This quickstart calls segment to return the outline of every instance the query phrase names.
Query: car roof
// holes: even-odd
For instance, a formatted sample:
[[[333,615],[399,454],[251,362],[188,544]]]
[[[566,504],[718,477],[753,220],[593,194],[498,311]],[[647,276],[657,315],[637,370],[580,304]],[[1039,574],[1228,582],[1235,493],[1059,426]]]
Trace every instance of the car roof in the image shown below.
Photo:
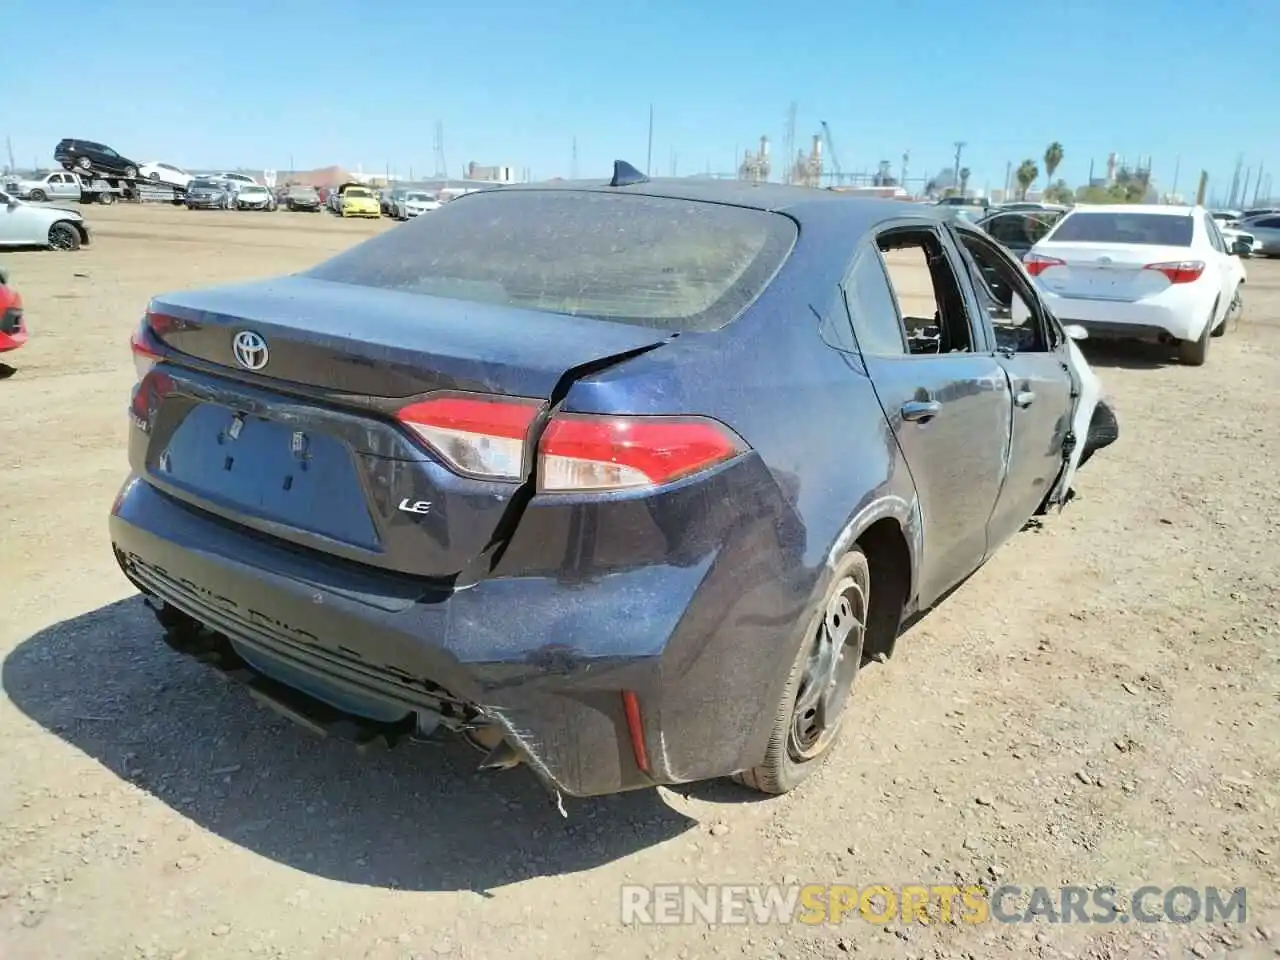
[[[653,178],[643,182],[614,187],[602,180],[570,180],[504,185],[499,189],[482,188],[472,193],[520,193],[530,191],[570,191],[643,196],[717,203],[786,214],[803,226],[807,223],[840,222],[851,230],[862,231],[877,223],[902,218],[910,218],[946,222],[952,219],[955,211],[932,205],[920,205],[892,199],[852,196],[841,192],[809,187],[726,179],[696,178]]]
[[[1204,208],[1196,205],[1123,204],[1122,204],[1078,204],[1069,212],[1103,212],[1149,214],[1176,216],[1188,216],[1198,212],[1204,212]]]

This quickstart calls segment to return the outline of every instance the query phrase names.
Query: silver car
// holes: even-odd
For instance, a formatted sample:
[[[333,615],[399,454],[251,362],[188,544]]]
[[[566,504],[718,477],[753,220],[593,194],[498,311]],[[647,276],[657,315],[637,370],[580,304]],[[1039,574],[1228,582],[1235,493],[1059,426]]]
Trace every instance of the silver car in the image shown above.
[[[58,250],[74,251],[91,242],[91,235],[82,215],[75,211],[57,207],[33,205],[0,190],[0,247],[40,246]]]
[[[1252,256],[1280,257],[1280,213],[1269,213],[1241,221],[1238,229],[1252,235],[1254,239]]]
[[[80,201],[82,192],[82,183],[78,176],[72,172],[56,171],[43,174],[36,174],[29,178],[10,177],[2,184],[7,195],[39,202],[50,200],[64,200]]]

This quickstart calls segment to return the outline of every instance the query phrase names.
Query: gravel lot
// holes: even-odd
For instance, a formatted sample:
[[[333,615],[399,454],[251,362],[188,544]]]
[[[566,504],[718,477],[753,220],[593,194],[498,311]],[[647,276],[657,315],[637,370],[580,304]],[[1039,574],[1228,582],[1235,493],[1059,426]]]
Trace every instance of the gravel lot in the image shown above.
[[[301,269],[390,224],[341,222],[329,216],[209,212],[122,206],[88,209],[98,243],[79,254],[29,252],[2,255],[26,301],[33,340],[9,359],[18,371],[0,384],[2,588],[0,746],[0,958],[162,958],[653,957],[1200,957],[1280,955],[1280,491],[1280,261],[1251,262],[1246,314],[1198,370],[1169,363],[1154,349],[1090,349],[1121,415],[1121,440],[1084,468],[1079,500],[1014,541],[859,682],[860,722],[824,770],[794,796],[762,801],[720,782],[570,804],[563,820],[525,771],[476,776],[474,753],[462,746],[418,746],[378,755],[315,739],[161,646],[157,629],[111,559],[105,519],[124,472],[125,404],[134,375],[126,342],[151,293]],[[626,883],[798,881],[823,883],[1080,885],[1247,886],[1247,923],[910,925],[622,927],[618,888]]]

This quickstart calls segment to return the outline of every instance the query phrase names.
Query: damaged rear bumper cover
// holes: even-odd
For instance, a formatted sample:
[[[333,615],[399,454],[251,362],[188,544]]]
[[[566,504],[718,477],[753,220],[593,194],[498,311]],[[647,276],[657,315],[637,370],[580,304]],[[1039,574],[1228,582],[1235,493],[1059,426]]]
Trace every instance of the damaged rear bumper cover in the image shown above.
[[[258,537],[172,499],[144,482],[129,480],[111,511],[110,532],[118,562],[127,577],[150,598],[162,622],[183,613],[209,631],[169,631],[170,645],[245,684],[258,699],[313,728],[363,741],[393,740],[429,726],[501,728],[508,746],[550,787],[570,796],[589,796],[723,775],[754,764],[763,754],[769,730],[753,707],[741,714],[742,703],[768,702],[778,670],[773,656],[747,657],[728,631],[681,638],[680,626],[711,565],[643,567],[594,580],[588,589],[550,577],[498,577],[468,588],[424,595],[422,581],[357,568]],[[624,690],[632,693],[642,712],[629,722]],[[706,690],[709,673],[740,689]],[[671,659],[687,664],[694,644],[700,664],[672,671]],[[643,747],[638,751],[631,727],[639,725]]]

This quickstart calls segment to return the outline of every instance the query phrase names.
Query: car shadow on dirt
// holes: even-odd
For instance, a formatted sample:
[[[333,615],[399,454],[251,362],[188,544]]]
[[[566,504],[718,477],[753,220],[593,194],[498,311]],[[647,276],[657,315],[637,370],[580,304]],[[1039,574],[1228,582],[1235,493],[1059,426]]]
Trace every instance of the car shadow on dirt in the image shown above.
[[[468,890],[480,893],[531,877],[571,873],[616,860],[689,831],[696,823],[666,804],[658,791],[640,791],[594,800],[564,799],[567,819],[558,812],[554,800],[525,769],[479,774],[477,751],[455,739],[361,753],[348,743],[320,739],[253,702],[244,691],[166,648],[151,614],[136,596],[55,625],[24,641],[5,659],[0,677],[9,700],[39,724],[209,831],[268,858],[312,874],[346,882],[410,890]]]

